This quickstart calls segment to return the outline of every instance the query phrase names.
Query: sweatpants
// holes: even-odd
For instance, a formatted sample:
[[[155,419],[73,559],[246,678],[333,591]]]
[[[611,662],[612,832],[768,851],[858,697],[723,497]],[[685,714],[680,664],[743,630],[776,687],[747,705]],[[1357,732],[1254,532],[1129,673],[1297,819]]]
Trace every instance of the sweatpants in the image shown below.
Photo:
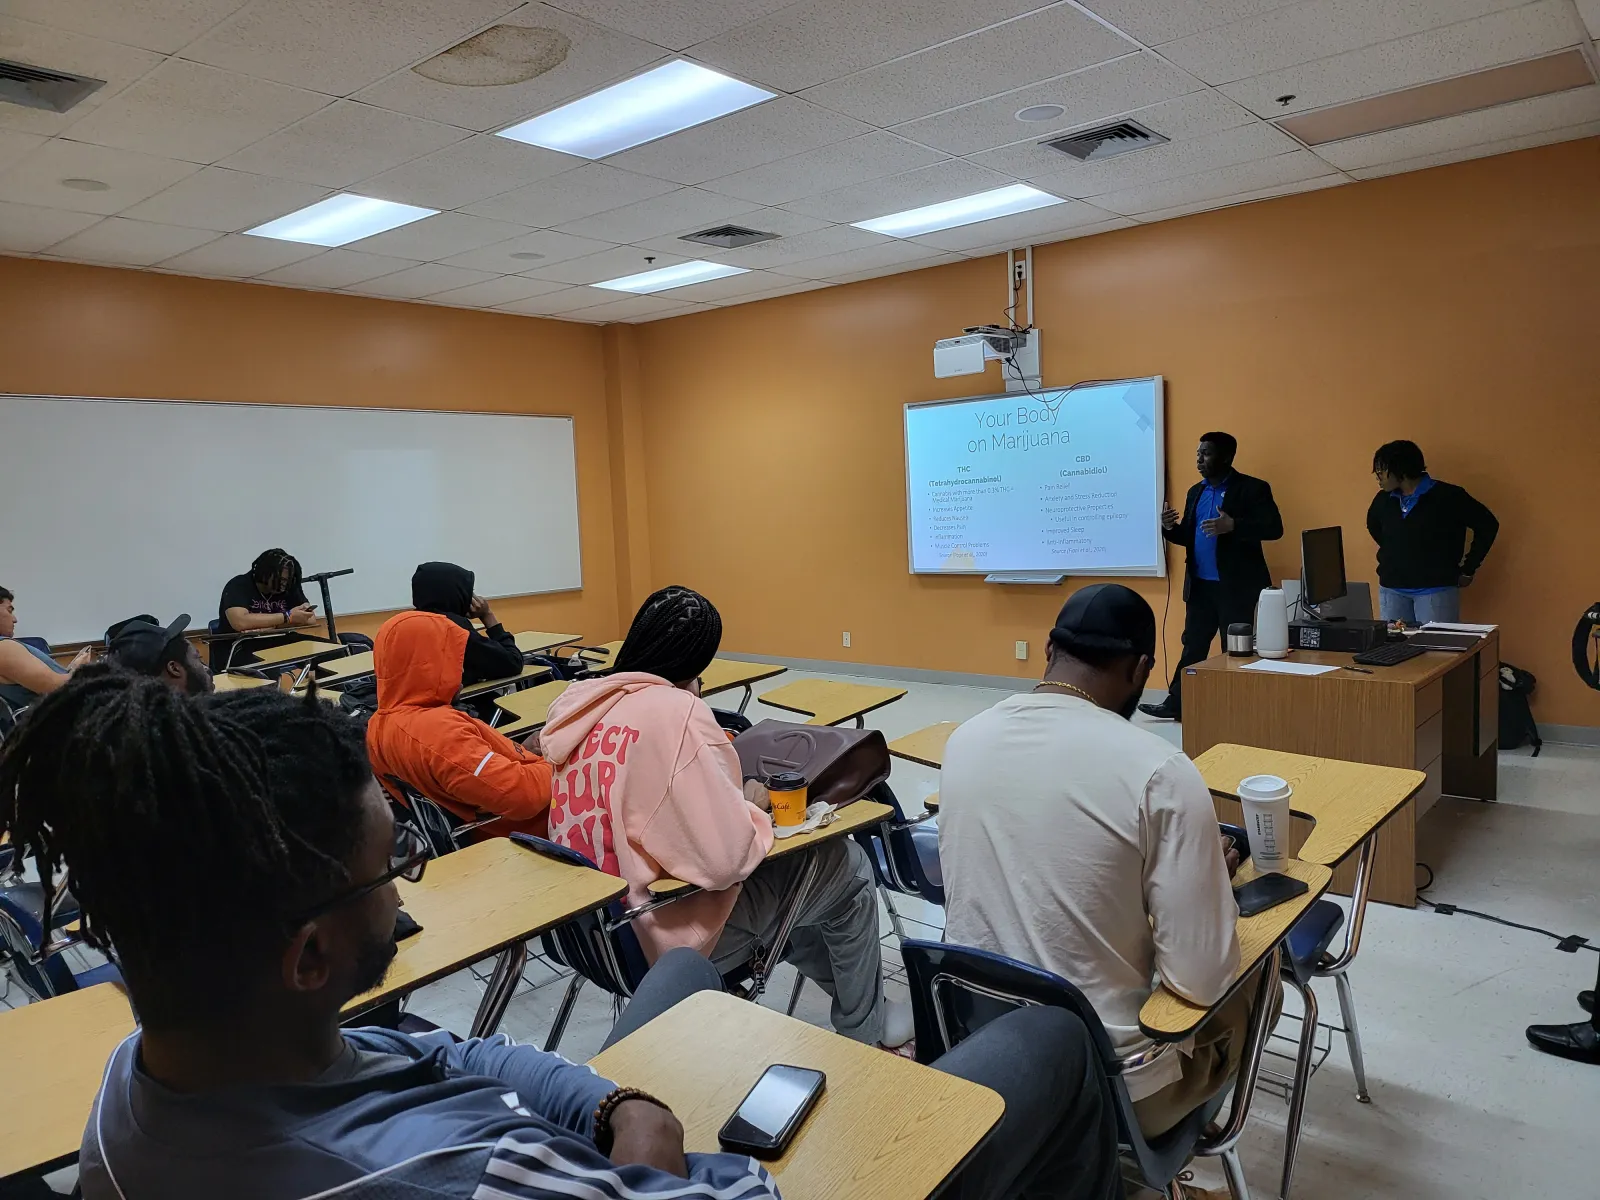
[[[882,1040],[884,1021],[878,910],[872,871],[863,849],[850,838],[840,837],[805,850],[767,860],[746,881],[710,958],[721,970],[730,970],[749,957],[755,945],[771,948],[783,915],[796,890],[808,855],[818,863],[818,873],[795,921],[784,958],[829,995],[833,1030],[851,1039],[871,1044]]]
[[[933,1069],[986,1086],[1001,1095],[1006,1111],[992,1135],[939,1194],[957,1200],[1109,1200],[1120,1195],[1115,1111],[1109,1085],[1086,1028],[1076,1016],[1058,1008],[1032,1007],[1011,1012],[988,1024],[933,1064]],[[650,970],[605,1044],[610,1045],[695,992],[721,989],[720,974],[709,962],[689,949],[669,950]]]

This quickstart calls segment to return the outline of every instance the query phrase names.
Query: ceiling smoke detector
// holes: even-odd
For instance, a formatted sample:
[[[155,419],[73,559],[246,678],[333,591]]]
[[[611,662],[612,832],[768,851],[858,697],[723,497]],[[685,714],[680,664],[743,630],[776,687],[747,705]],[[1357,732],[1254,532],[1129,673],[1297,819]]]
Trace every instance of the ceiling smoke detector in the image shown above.
[[[1116,123],[1078,132],[1044,142],[1045,146],[1056,150],[1080,162],[1099,161],[1137,150],[1166,143],[1169,139],[1133,121],[1122,121]]]
[[[1064,106],[1057,104],[1044,104],[1026,107],[1016,112],[1014,117],[1019,121],[1031,123],[1055,120],[1063,115],[1065,111]]]
[[[546,73],[566,60],[571,47],[569,36],[559,30],[502,24],[481,32],[413,67],[414,73],[438,83],[463,87],[507,86],[525,82]]]

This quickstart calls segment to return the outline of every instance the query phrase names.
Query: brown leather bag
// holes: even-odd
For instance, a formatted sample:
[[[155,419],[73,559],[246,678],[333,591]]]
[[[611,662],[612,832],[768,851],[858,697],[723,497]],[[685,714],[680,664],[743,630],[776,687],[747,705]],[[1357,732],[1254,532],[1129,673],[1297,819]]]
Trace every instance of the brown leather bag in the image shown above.
[[[890,775],[891,761],[881,730],[814,726],[775,720],[764,720],[734,738],[744,778],[763,778],[780,771],[797,771],[808,781],[808,802],[822,801],[838,806],[860,799]]]

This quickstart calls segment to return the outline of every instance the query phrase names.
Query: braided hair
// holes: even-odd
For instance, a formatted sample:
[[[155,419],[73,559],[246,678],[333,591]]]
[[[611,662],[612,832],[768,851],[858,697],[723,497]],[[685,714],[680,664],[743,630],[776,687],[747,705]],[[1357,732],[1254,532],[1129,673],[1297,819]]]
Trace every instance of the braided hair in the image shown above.
[[[626,638],[615,659],[613,671],[650,673],[677,685],[697,678],[712,661],[720,645],[722,626],[720,615],[714,605],[701,594],[682,586],[670,586],[654,593],[646,599],[633,620]]]
[[[293,593],[299,589],[302,581],[302,569],[299,560],[282,548],[272,548],[261,553],[252,563],[251,576],[253,580],[262,591],[269,595],[280,594],[280,585],[286,567],[288,571],[287,586],[281,589],[283,593]]]
[[[64,862],[81,912],[85,940],[110,954],[121,967],[143,1024],[156,1030],[206,1022],[234,1010],[267,974],[290,936],[292,918],[348,883],[347,865],[362,835],[364,791],[372,779],[361,729],[343,713],[313,696],[297,700],[270,688],[190,698],[153,679],[97,665],[77,671],[73,682],[40,700],[0,752],[0,830],[9,831],[21,854],[35,856],[42,879],[53,880]]]

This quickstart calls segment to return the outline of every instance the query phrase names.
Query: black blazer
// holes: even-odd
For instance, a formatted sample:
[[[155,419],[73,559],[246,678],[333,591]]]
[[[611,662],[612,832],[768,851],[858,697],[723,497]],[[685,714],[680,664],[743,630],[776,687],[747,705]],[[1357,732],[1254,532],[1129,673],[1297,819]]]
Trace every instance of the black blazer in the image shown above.
[[[1233,602],[1253,607],[1259,592],[1272,584],[1261,543],[1282,538],[1285,528],[1268,482],[1234,470],[1227,484],[1220,510],[1235,519],[1235,530],[1217,538],[1217,562],[1221,586]],[[1194,484],[1187,494],[1181,523],[1162,533],[1167,541],[1186,547],[1185,601],[1189,598],[1195,570],[1194,539],[1197,530],[1196,507],[1206,482],[1202,480]]]

